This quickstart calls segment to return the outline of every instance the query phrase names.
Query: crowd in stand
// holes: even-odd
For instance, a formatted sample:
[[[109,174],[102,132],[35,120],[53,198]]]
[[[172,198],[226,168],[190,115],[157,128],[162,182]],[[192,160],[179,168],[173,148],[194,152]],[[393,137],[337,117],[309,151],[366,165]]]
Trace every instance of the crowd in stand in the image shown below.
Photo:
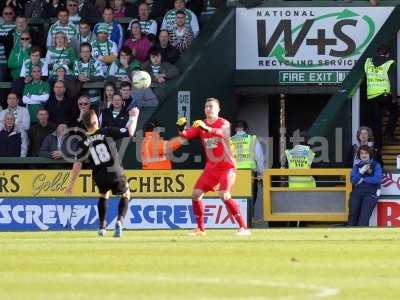
[[[68,127],[82,126],[81,119],[84,112],[92,108],[98,113],[103,124],[124,127],[128,118],[127,110],[134,106],[140,107],[142,112],[138,125],[142,127],[155,110],[164,93],[165,82],[178,76],[180,71],[175,65],[179,58],[190,46],[199,33],[198,17],[204,5],[203,1],[172,0],[168,1],[146,0],[129,2],[124,0],[5,0],[0,5],[2,14],[0,20],[0,82],[12,81],[11,90],[7,95],[0,88],[0,156],[42,156],[56,159],[60,157],[60,147],[63,134]],[[135,90],[131,83],[132,73],[138,70],[145,70],[152,76],[152,83],[149,89]],[[41,23],[28,22],[30,18],[53,19],[46,34]],[[84,88],[86,82],[104,82],[104,94],[97,88]],[[129,18],[129,24],[120,24],[117,19],[121,17]]]

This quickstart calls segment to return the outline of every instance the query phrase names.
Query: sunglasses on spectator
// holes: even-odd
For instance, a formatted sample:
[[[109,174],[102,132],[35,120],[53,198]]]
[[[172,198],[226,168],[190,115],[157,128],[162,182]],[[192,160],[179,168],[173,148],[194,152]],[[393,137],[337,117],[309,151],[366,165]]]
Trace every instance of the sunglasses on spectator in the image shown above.
[[[22,37],[19,39],[24,40],[30,40],[30,38],[28,37]]]
[[[73,7],[77,7],[79,5],[73,4],[68,4],[67,6]]]
[[[89,103],[83,102],[77,104],[80,106],[85,106],[89,105]]]

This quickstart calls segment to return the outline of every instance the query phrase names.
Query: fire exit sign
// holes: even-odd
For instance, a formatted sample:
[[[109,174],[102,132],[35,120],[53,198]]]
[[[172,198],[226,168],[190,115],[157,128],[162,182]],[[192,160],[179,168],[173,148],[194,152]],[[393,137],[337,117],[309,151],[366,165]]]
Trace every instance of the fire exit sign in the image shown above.
[[[345,78],[349,72],[347,71],[279,71],[279,83],[282,84],[325,84],[323,83],[330,84],[337,84],[342,82]]]

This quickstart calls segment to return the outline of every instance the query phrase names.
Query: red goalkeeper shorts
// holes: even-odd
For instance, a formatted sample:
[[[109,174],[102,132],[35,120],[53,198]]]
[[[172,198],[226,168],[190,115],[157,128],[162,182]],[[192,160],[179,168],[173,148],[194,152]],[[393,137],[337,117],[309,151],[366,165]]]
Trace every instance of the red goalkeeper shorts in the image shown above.
[[[205,168],[203,172],[197,181],[194,188],[199,189],[205,192],[212,191],[230,191],[235,181],[236,176],[236,172],[234,168],[228,169]]]

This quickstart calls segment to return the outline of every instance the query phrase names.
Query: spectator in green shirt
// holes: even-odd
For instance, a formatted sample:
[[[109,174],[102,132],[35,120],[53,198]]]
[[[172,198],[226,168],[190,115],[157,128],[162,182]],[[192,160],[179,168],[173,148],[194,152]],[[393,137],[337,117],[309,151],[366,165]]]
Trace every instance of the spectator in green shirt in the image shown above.
[[[43,108],[43,104],[49,99],[49,93],[50,89],[49,84],[41,79],[41,70],[40,66],[34,66],[32,70],[32,81],[25,86],[23,93],[23,101],[27,106],[30,115],[31,123],[38,121],[36,116],[39,109]]]
[[[80,59],[75,61],[74,68],[74,75],[82,84],[91,81],[102,81],[104,77],[103,74],[103,70],[102,66],[99,61],[92,57],[92,46],[88,43],[83,43],[80,47]],[[98,89],[88,89],[84,92],[89,96],[91,102],[92,108],[98,111],[99,109],[101,97],[101,91]]]
[[[20,38],[19,36],[20,42],[19,40],[20,47],[14,47],[11,51],[10,55],[8,59],[8,66],[11,72],[12,80],[16,80],[21,77],[20,76],[21,71],[24,61],[29,59],[31,50],[31,37],[29,32],[27,31],[21,33]]]
[[[46,55],[46,61],[49,67],[49,75],[54,78],[56,75],[54,66],[61,65],[65,66],[67,71],[67,75],[72,75],[71,71],[73,67],[74,63],[76,59],[76,56],[73,49],[69,47],[68,42],[67,35],[63,32],[59,32],[55,34],[55,42],[54,47],[49,48]]]
[[[25,60],[22,66],[21,72],[20,75],[24,80],[25,83],[29,83],[32,79],[32,72],[33,66],[40,66],[42,76],[48,76],[48,66],[44,59],[41,59],[41,54],[42,52],[40,48],[36,46],[35,46],[31,48],[30,58],[26,60]]]

